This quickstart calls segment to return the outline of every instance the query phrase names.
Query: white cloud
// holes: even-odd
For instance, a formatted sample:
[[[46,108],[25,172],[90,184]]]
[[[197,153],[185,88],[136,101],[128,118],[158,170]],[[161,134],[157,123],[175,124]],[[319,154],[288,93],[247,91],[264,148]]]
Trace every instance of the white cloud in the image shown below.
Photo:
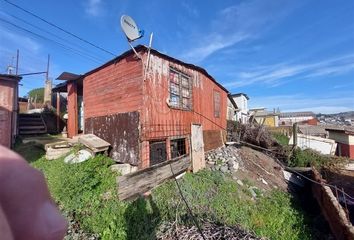
[[[96,17],[101,15],[103,13],[103,9],[102,6],[103,0],[86,0],[85,7],[85,12],[89,15]]]
[[[249,40],[257,37],[262,32],[268,29],[282,17],[288,13],[290,6],[276,0],[271,1],[255,0],[240,3],[226,8],[220,11],[212,22],[207,31],[203,29],[195,36],[194,32],[199,31],[194,29],[192,34],[191,43],[194,47],[185,49],[187,50],[181,54],[181,58],[185,59],[192,62],[199,62],[211,55],[221,50],[232,46],[242,41]]]
[[[279,107],[281,111],[312,111],[316,113],[334,113],[346,111],[354,111],[354,99],[350,96],[352,96],[353,92],[341,92],[334,94],[329,94],[326,96],[305,96],[301,94],[286,95],[268,96],[251,97],[250,102],[251,108],[256,107],[266,107],[269,109],[277,108]]]
[[[279,86],[285,78],[294,77],[301,77],[301,79],[318,77],[328,75],[338,75],[350,72],[354,70],[354,55],[346,55],[338,57],[316,62],[301,64],[288,64],[284,63],[272,65],[264,66],[259,66],[253,69],[235,74],[236,80],[230,81],[224,84],[225,87],[237,87],[261,83],[267,84],[271,86]]]

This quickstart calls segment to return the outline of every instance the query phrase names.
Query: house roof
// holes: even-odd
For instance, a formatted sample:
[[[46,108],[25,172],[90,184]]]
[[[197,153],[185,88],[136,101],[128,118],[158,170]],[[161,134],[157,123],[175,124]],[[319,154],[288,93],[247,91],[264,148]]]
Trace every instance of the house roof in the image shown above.
[[[303,134],[310,135],[326,135],[327,133],[325,127],[326,126],[314,125],[298,125],[298,127],[299,131]]]
[[[227,96],[231,103],[235,109],[238,109],[238,107],[236,103],[232,97],[231,94],[228,94]]]
[[[326,126],[325,130],[329,131],[340,132],[350,135],[354,135],[354,127],[348,126],[338,126],[332,125],[334,126]]]
[[[238,93],[234,94],[231,94],[231,97],[237,97],[242,96],[242,95],[246,97],[247,100],[249,100],[249,98],[247,94],[243,93]]]
[[[122,54],[107,62],[98,67],[95,68],[87,72],[83,75],[74,74],[72,73],[64,72],[59,76],[61,80],[75,80],[85,76],[87,76],[95,72],[119,61],[124,58],[134,54],[134,51],[131,49]],[[157,55],[170,61],[198,71],[205,75],[209,78],[217,85],[223,90],[227,93],[229,93],[227,89],[225,88],[214,79],[205,69],[195,65],[187,63],[162,53],[154,49],[151,49],[150,52],[152,54]],[[144,51],[148,51],[149,48],[143,45],[139,45],[134,48],[138,52]],[[69,79],[64,79],[66,78],[71,78]],[[72,76],[76,76],[76,78],[74,77]]]
[[[0,74],[0,78],[1,80],[14,81],[19,81],[23,78],[22,77],[18,75],[6,74]]]
[[[302,117],[311,116],[315,116],[315,114],[313,112],[309,111],[305,112],[284,112],[280,113],[280,117]]]

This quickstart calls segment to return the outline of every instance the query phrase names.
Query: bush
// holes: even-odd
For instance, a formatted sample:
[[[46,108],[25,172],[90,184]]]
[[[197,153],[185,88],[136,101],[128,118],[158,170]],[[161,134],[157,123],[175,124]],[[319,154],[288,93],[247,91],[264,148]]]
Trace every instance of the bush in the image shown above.
[[[44,159],[41,159],[33,163],[33,166],[43,171],[46,177],[50,191],[54,198],[62,209],[69,214],[73,216],[75,220],[79,222],[81,228],[91,233],[97,233],[104,239],[123,239],[125,235],[125,223],[124,218],[125,204],[117,200],[115,176],[108,167],[114,162],[110,159],[103,156],[97,156],[85,162],[77,164],[65,164],[62,159],[49,161]]]
[[[275,139],[280,145],[284,146],[288,145],[289,141],[289,138],[283,134],[279,133],[273,133],[272,135]]]
[[[338,164],[342,164],[340,163],[344,160],[341,158],[334,157],[327,155],[323,155],[317,152],[310,149],[300,150],[302,149],[296,148],[293,152],[293,153],[288,162],[288,166],[293,167],[314,167],[319,168],[324,167],[328,167],[330,168],[337,165]]]
[[[249,230],[254,231],[257,235],[273,239],[311,239],[309,227],[304,214],[293,202],[292,197],[287,193],[277,191],[273,191],[263,197],[259,196],[259,200],[255,202],[250,200],[248,189],[243,189],[230,179],[226,179],[219,173],[204,170],[196,174],[186,174],[184,178],[179,180],[184,195],[198,221],[208,220],[232,226],[238,224]],[[172,222],[178,220],[180,223],[189,225],[194,224],[176,188],[174,181],[171,181],[158,188],[154,191],[155,200],[159,208],[162,219]]]

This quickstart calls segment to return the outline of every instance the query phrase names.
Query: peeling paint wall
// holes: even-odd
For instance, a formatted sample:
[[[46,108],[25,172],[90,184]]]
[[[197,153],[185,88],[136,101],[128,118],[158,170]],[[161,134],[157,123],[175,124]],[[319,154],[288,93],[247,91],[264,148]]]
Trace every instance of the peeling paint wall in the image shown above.
[[[203,130],[218,130],[226,128],[227,93],[214,82],[202,73],[198,71],[170,61],[161,57],[150,54],[149,68],[144,71],[143,102],[144,107],[142,110],[142,114],[141,118],[144,125],[165,125],[176,124],[188,126],[192,123],[203,124]],[[170,67],[175,69],[189,76],[192,82],[192,110],[182,110],[169,107],[168,103],[170,94],[169,91],[169,71]],[[214,91],[219,92],[221,96],[220,107],[220,118],[214,116]],[[144,62],[146,63],[147,57],[145,53]],[[142,133],[148,139],[148,134]]]
[[[133,165],[138,165],[140,157],[139,150],[139,112],[135,112],[121,113],[97,117],[87,118],[85,121],[85,133],[92,133],[105,140],[111,144],[110,157],[116,161],[122,163],[129,163]]]

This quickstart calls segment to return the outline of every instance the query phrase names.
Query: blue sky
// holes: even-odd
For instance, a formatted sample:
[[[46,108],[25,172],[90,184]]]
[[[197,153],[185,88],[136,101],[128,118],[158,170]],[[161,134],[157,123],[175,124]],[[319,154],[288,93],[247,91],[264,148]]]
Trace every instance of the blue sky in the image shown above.
[[[61,27],[118,55],[129,48],[120,28],[119,21],[122,14],[130,15],[147,34],[154,32],[153,48],[185,61],[202,66],[232,93],[243,92],[249,94],[251,107],[279,108],[283,111],[311,110],[316,112],[329,113],[354,110],[354,1],[350,0],[303,0],[293,1],[287,0],[207,1],[172,1],[84,0],[69,1],[11,0],[11,1]],[[4,1],[0,0],[0,19],[5,20],[66,45],[80,51],[80,55],[63,48],[56,44],[28,33],[0,20],[0,72],[4,72],[16,54],[16,49],[20,49],[20,73],[45,71],[47,54],[51,55],[50,77],[54,79],[63,71],[78,73],[84,73],[114,57],[67,35],[10,5]],[[20,94],[24,96],[30,89],[43,86],[44,76],[23,77]],[[148,34],[136,43],[148,44]],[[22,19],[46,31],[44,32],[27,24]]]

